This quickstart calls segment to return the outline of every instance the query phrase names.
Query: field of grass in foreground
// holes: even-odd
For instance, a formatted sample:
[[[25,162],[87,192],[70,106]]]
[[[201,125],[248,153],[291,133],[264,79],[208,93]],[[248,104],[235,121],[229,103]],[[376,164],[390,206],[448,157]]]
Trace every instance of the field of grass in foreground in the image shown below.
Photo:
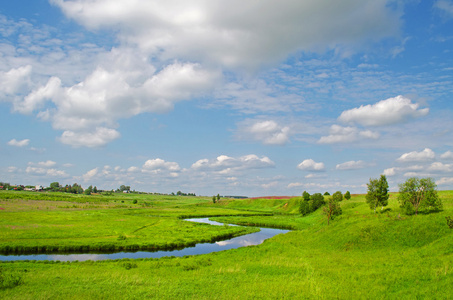
[[[220,217],[224,220],[291,227],[298,230],[266,240],[262,245],[191,257],[66,263],[30,262],[0,263],[1,273],[12,278],[21,278],[21,284],[0,291],[0,297],[7,299],[110,299],[114,298],[123,299],[151,298],[158,299],[264,299],[289,298],[304,299],[383,299],[450,299],[453,294],[453,230],[447,226],[445,216],[453,216],[453,192],[440,192],[444,205],[443,212],[414,216],[403,216],[399,210],[395,195],[391,196],[389,206],[385,211],[375,214],[368,208],[363,195],[354,196],[351,200],[342,202],[343,215],[335,219],[328,227],[324,217],[319,211],[305,217],[286,211],[289,206],[295,206],[300,199],[286,200],[279,204],[272,200],[237,200],[218,205],[203,201],[180,207],[181,211],[204,210],[216,215],[215,210],[237,209],[238,215],[248,211],[275,212],[274,216]],[[154,209],[146,208],[150,214]],[[165,205],[158,209],[166,210]]]

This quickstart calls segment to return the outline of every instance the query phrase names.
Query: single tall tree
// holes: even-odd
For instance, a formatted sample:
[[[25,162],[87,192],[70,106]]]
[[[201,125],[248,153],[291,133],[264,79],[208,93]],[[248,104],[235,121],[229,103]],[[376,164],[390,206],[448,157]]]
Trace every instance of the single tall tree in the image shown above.
[[[328,221],[328,226],[330,222],[330,220],[333,220],[335,216],[340,215],[342,214],[342,210],[340,206],[338,201],[333,197],[330,197],[327,202],[325,206],[323,207],[323,211],[326,216]]]
[[[343,201],[343,196],[341,192],[342,191],[336,191],[332,196],[332,197],[335,201],[339,202]]]
[[[383,207],[388,205],[388,197],[389,199],[388,190],[389,186],[385,175],[381,175],[379,179],[370,179],[370,181],[367,185],[368,187],[368,191],[366,197],[366,201],[369,205],[371,210],[372,208],[376,214],[376,208],[379,206]]]
[[[302,195],[304,200],[307,201],[311,200],[310,199],[310,194],[306,191],[304,191]]]
[[[348,200],[351,198],[351,195],[349,191],[346,191],[345,195],[344,193],[344,197],[347,201]]]
[[[437,194],[436,190],[437,186],[431,178],[423,178],[421,179],[414,177],[407,179],[405,183],[399,185],[399,194],[398,199],[401,206],[406,208],[406,212],[410,212],[409,208],[414,210],[416,216],[420,208],[425,208],[433,210],[438,210],[442,209],[442,203],[440,199]]]

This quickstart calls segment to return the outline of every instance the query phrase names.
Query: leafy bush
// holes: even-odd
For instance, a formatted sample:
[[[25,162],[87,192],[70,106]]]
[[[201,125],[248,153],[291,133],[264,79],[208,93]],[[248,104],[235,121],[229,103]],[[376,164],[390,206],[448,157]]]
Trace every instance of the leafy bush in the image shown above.
[[[341,192],[342,191],[337,191],[332,195],[332,199],[337,202],[341,202],[343,200],[343,196]]]
[[[305,201],[309,201],[310,199],[310,194],[308,192],[304,191],[302,195],[302,196]]]
[[[436,190],[437,186],[432,178],[421,178],[414,177],[407,179],[405,183],[399,185],[399,191],[398,200],[402,208],[407,212],[411,212],[408,207],[410,205],[416,216],[420,210],[424,209],[428,211],[438,211],[442,209],[442,203],[438,195]]]
[[[312,212],[310,207],[310,203],[307,201],[302,201],[299,208],[299,212],[304,216]]]
[[[321,207],[321,206],[325,204],[324,196],[320,193],[315,193],[310,197],[312,202],[312,211],[314,211]]]
[[[344,194],[344,198],[347,200],[351,199],[351,195],[349,191],[348,191]]]
[[[302,201],[299,208],[299,212],[304,216],[310,214],[310,213],[315,211],[323,205],[325,204],[324,197],[321,193],[316,193],[312,195],[311,195],[309,201]]]

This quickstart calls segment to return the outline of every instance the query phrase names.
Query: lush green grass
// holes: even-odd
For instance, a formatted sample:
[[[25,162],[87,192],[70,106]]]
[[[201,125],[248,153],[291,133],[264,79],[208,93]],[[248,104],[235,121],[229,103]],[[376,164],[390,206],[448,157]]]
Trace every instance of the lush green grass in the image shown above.
[[[1,213],[0,224],[0,253],[63,252],[130,250],[149,249],[169,249],[193,245],[200,242],[211,242],[255,231],[254,228],[212,226],[183,221],[182,217],[194,217],[238,214],[238,211],[219,207],[199,206],[209,200],[192,197],[178,197],[167,199],[160,196],[140,196],[140,200],[136,204],[120,205],[125,197],[120,193],[119,197],[115,197],[107,201],[98,202],[92,198],[90,202],[71,202],[72,198],[56,201],[13,199],[0,200]],[[143,203],[154,203],[150,205],[141,206]],[[80,200],[86,197],[73,197]],[[252,214],[247,212],[240,212],[244,214]]]
[[[229,201],[222,206],[204,202],[168,208],[163,205],[159,208],[124,209],[114,208],[104,210],[114,212],[123,210],[140,214],[139,210],[145,210],[150,214],[162,214],[163,218],[177,220],[177,215],[194,210],[203,213],[230,212],[234,206],[239,214],[248,211],[259,212],[272,212],[271,206],[278,214],[273,216],[221,217],[230,221],[244,221],[297,228],[297,230],[265,241],[262,245],[191,257],[66,263],[28,262],[0,263],[1,272],[10,278],[21,278],[20,284],[1,290],[0,297],[7,299],[140,299],[144,298],[163,299],[272,299],[280,298],[294,299],[450,299],[453,294],[453,230],[447,227],[445,216],[453,216],[453,192],[439,192],[445,206],[442,212],[412,216],[401,215],[395,195],[391,196],[389,206],[375,215],[364,201],[364,195],[354,195],[352,199],[342,203],[343,215],[337,218],[328,227],[325,217],[318,211],[306,217],[301,217],[295,214],[281,214],[290,204],[284,207],[273,200],[250,200],[248,209],[245,200]],[[90,212],[94,210],[84,209],[79,212]]]

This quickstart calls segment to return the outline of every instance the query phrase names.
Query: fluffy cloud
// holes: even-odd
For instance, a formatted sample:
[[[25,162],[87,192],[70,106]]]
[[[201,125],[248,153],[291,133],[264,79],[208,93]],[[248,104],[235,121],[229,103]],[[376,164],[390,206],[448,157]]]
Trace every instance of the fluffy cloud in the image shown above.
[[[23,101],[15,103],[15,109],[23,113],[29,113],[43,106],[46,101],[50,100],[55,105],[55,109],[41,111],[38,115],[41,119],[52,122],[54,128],[65,131],[59,140],[64,143],[75,146],[99,147],[121,136],[111,127],[115,126],[117,120],[148,112],[161,113],[170,111],[176,102],[189,99],[211,88],[217,77],[217,73],[204,70],[198,64],[188,63],[183,64],[176,62],[155,73],[154,67],[133,62],[127,66],[122,66],[120,59],[133,59],[116,53],[110,63],[118,68],[110,70],[99,67],[82,82],[70,87],[63,87],[60,80],[54,77],[50,79],[46,85],[38,88],[25,97]]]
[[[151,159],[146,161],[142,168],[142,171],[145,172],[155,173],[155,174],[163,172],[177,172],[181,170],[181,169],[178,163],[174,162],[168,162],[163,160],[159,158],[155,159]]]
[[[336,165],[336,169],[339,170],[350,170],[361,169],[366,167],[370,165],[365,162],[361,160],[357,161],[350,161]]]
[[[33,68],[29,65],[17,68],[13,68],[7,72],[0,72],[0,94],[13,95],[17,93],[21,93],[24,87],[28,87],[30,84],[30,76]],[[0,101],[4,100],[1,96]]]
[[[452,151],[448,151],[444,153],[440,156],[440,158],[448,160],[453,160],[453,153]]]
[[[435,159],[435,154],[431,149],[427,148],[424,149],[424,150],[420,152],[414,151],[407,153],[405,153],[398,158],[397,161],[400,162],[417,162],[430,161]]]
[[[400,12],[391,9],[384,0],[372,1],[354,0],[339,4],[326,3],[313,0],[306,1],[286,0],[277,2],[270,0],[246,3],[236,0],[226,2],[205,0],[191,1],[176,0],[155,2],[118,0],[114,2],[102,0],[80,0],[74,1],[50,0],[56,5],[69,17],[91,29],[106,28],[117,29],[119,40],[124,44],[136,45],[144,51],[158,55],[163,59],[178,57],[188,60],[220,64],[228,67],[245,66],[253,68],[280,60],[292,52],[300,50],[316,51],[343,45],[359,45],[364,38],[368,41],[370,36],[375,40],[398,35]]]
[[[445,0],[438,0],[434,3],[433,7],[438,9],[444,12],[447,16],[452,18],[453,16],[453,4],[451,1]]]
[[[56,162],[49,160],[45,161],[36,163],[29,162],[29,165],[33,166],[34,165],[41,167],[48,168],[52,167],[56,165]]]
[[[28,165],[30,165],[26,168],[25,172],[28,174],[36,176],[57,177],[59,177],[66,178],[70,176],[64,171],[53,168],[57,164],[55,161],[47,160],[48,161],[43,161],[35,163],[33,162],[29,162]]]
[[[118,45],[109,51],[105,45],[85,46],[90,43],[55,38],[51,30],[38,30],[32,34],[15,33],[29,40],[26,49],[33,47],[45,54],[39,60],[29,53],[22,66],[15,66],[8,71],[0,73],[0,94],[14,94],[13,109],[24,114],[37,113],[40,118],[52,123],[53,128],[63,132],[60,141],[73,146],[100,147],[118,138],[117,121],[147,112],[160,113],[171,111],[177,102],[192,99],[211,91],[221,82],[225,70],[245,69],[254,71],[283,60],[289,55],[298,51],[324,51],[330,49],[349,52],[367,43],[399,34],[401,12],[392,8],[383,0],[373,1],[353,0],[340,4],[324,3],[314,0],[305,1],[285,0],[279,3],[269,0],[244,4],[237,0],[228,3],[205,0],[189,1],[176,0],[152,2],[139,0],[126,1],[84,0],[49,0],[52,4],[61,9],[65,15],[91,30],[106,29],[116,33]],[[259,93],[252,96],[258,106],[267,111],[300,109],[301,97],[276,90],[265,93],[264,101]],[[251,128],[250,135],[265,144],[283,144],[289,141],[289,127],[278,126],[273,129]],[[241,102],[238,106],[245,108],[243,101],[250,101],[246,90],[225,88],[224,101]],[[27,29],[33,33],[33,25],[27,23]]]
[[[20,140],[13,139],[11,140],[7,143],[9,146],[22,147],[28,146],[30,141],[31,140],[27,139]]]
[[[251,154],[235,158],[224,155],[218,156],[215,160],[203,159],[199,160],[193,164],[191,168],[195,170],[206,171],[210,170],[215,171],[221,173],[228,173],[234,171],[265,168],[273,167],[275,163],[265,156],[261,157],[261,158],[253,154]]]
[[[337,125],[332,125],[329,131],[330,135],[321,137],[318,141],[318,143],[322,144],[343,143],[347,143],[356,141],[360,138],[371,139],[378,139],[380,135],[376,132],[370,131],[369,130],[361,131],[355,127],[344,127]]]
[[[88,182],[94,178],[98,173],[98,168],[95,168],[82,175],[83,180],[86,182]]]
[[[432,172],[452,172],[453,170],[453,165],[449,164],[444,164],[440,162],[435,162],[428,166],[427,171]]]
[[[286,126],[281,126],[271,119],[266,121],[258,121],[248,126],[244,129],[242,129],[241,136],[242,139],[259,141],[267,145],[281,145],[286,144],[289,140],[289,136],[290,128]]]
[[[61,142],[75,147],[79,147],[83,146],[88,147],[98,147],[103,146],[112,141],[120,137],[120,133],[113,129],[105,128],[101,127],[95,129],[94,132],[65,131],[60,138]]]
[[[395,124],[407,121],[411,119],[427,115],[429,112],[429,108],[419,109],[419,104],[414,103],[409,99],[402,96],[397,96],[397,97],[386,99],[372,105],[363,106],[342,112],[338,120],[347,123],[356,123],[365,126],[379,126]]]
[[[437,186],[438,185],[452,185],[453,183],[453,177],[443,177],[436,181]]]
[[[325,166],[324,163],[320,162],[316,162],[312,159],[306,159],[298,165],[298,168],[302,170],[311,171],[323,171],[325,170]]]
[[[386,169],[383,171],[383,175],[388,176],[388,177],[395,176],[398,169],[394,167]]]

